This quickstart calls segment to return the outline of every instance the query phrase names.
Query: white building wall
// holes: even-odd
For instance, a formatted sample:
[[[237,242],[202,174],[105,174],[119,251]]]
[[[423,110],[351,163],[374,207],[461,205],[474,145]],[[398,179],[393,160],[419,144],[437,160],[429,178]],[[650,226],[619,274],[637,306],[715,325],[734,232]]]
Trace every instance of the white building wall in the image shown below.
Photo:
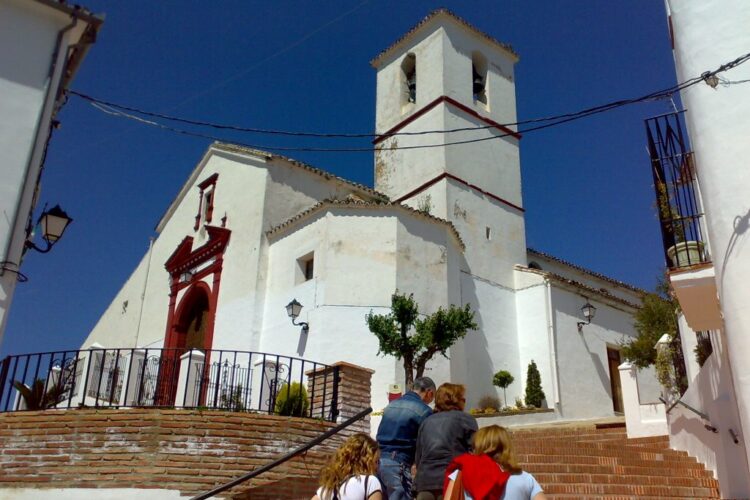
[[[553,283],[551,291],[554,324],[558,341],[557,357],[560,385],[560,400],[563,417],[567,419],[586,418],[607,415],[614,415],[607,351],[607,347],[616,348],[627,336],[634,336],[632,311],[623,311],[600,301],[595,297],[588,297],[557,286]],[[581,321],[580,308],[587,299],[597,308],[596,315],[592,323],[584,326],[581,334],[577,329],[577,322]],[[545,394],[549,396],[550,387],[543,387]]]
[[[373,408],[382,408],[386,405],[388,384],[404,381],[402,364],[389,356],[378,356],[377,338],[366,327],[365,316],[370,312],[383,315],[389,311],[391,294],[395,291],[413,293],[422,313],[429,313],[447,305],[447,278],[450,254],[457,251],[455,241],[446,227],[389,209],[337,207],[317,214],[291,232],[271,240],[261,351],[300,356],[325,363],[343,360],[373,369]],[[314,279],[296,284],[295,275],[296,259],[314,251]],[[306,335],[288,319],[284,307],[293,297],[305,306],[299,320],[310,323],[310,332]],[[426,373],[440,383],[449,379],[449,365],[437,360]]]
[[[462,303],[469,304],[476,313],[475,319],[479,327],[477,331],[469,332],[463,342],[465,353],[465,361],[467,369],[467,385],[467,407],[473,407],[483,395],[497,395],[497,390],[492,383],[494,374],[504,369],[514,374],[520,374],[518,338],[516,334],[516,312],[513,289],[462,271],[461,282]],[[511,386],[508,396],[515,399],[517,387]]]
[[[700,83],[681,94],[687,111],[686,117],[690,138],[695,152],[697,177],[700,185],[709,239],[712,247],[717,288],[724,322],[727,353],[732,375],[746,449],[745,476],[749,476],[750,449],[748,435],[750,431],[750,355],[750,314],[747,285],[750,280],[750,248],[747,244],[750,209],[747,193],[750,188],[750,178],[747,174],[750,146],[747,139],[750,135],[750,101],[747,84],[719,86],[715,89]],[[684,81],[712,70],[747,53],[750,45],[750,4],[744,0],[667,0],[674,37],[674,52],[678,81]],[[750,64],[746,64],[719,74],[722,79],[737,81],[750,79]]]
[[[74,27],[69,16],[59,10],[35,1],[0,0],[0,215],[0,261],[2,266],[15,271],[20,267],[26,238],[26,223],[36,203],[35,196],[44,151],[57,98],[57,91],[66,66],[69,46],[77,42],[88,24],[80,19]],[[0,270],[0,344],[17,280],[17,272]]]
[[[519,365],[517,373],[512,373],[516,379],[512,386],[515,396],[524,399],[528,364],[533,360],[539,369],[542,386],[545,391],[548,407],[558,409],[558,389],[556,332],[551,308],[550,283],[541,275],[516,270],[516,315],[518,319],[517,330],[519,349]],[[512,404],[515,399],[508,399]]]
[[[750,498],[750,477],[747,473],[747,463],[745,459],[747,446],[734,397],[735,393],[730,366],[727,360],[725,336],[712,336],[714,352],[707,360],[680,400],[710,417],[707,421],[685,407],[678,405],[671,409],[667,416],[670,434],[670,446],[675,449],[685,451],[714,472],[715,476],[719,481],[721,498]],[[706,428],[706,423],[716,428],[715,433]],[[732,431],[737,438],[738,443],[734,442]]]

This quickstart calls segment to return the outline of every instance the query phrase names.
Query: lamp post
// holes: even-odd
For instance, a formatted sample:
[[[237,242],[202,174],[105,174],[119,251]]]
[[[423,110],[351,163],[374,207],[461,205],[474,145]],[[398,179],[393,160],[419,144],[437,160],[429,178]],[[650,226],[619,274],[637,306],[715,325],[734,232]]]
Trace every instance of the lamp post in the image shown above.
[[[54,245],[62,236],[68,226],[72,221],[65,211],[61,209],[59,205],[55,205],[52,209],[44,211],[40,216],[37,225],[41,227],[42,233],[42,238],[46,243],[46,248],[40,248],[34,244],[30,237],[25,243],[25,248],[30,248],[42,253],[48,253]]]
[[[286,306],[286,310],[288,315],[292,320],[293,325],[302,327],[302,332],[306,334],[309,332],[309,324],[305,322],[301,322],[297,323],[295,320],[299,315],[303,307],[295,298]]]
[[[587,299],[585,304],[581,308],[582,314],[586,321],[584,322],[578,322],[577,325],[579,333],[581,332],[584,325],[590,324],[596,313],[596,309]]]
[[[23,253],[30,249],[36,250],[41,253],[47,253],[61,237],[72,220],[59,205],[55,205],[52,209],[43,211],[36,224],[41,228],[42,234],[42,238],[46,243],[46,248],[40,248],[33,243],[31,234],[27,232],[26,241],[24,242]],[[29,278],[20,271],[20,262],[14,262],[6,260],[0,262],[0,277],[5,271],[10,272],[16,275],[19,282],[27,282]]]

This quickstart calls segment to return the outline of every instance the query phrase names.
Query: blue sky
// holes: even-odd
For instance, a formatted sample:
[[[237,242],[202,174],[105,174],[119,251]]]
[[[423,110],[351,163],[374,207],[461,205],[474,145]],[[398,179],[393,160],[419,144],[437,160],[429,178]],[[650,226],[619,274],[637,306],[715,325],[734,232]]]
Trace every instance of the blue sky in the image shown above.
[[[577,110],[621,98],[638,96],[676,84],[664,4],[653,0],[607,2],[599,0],[497,1],[308,1],[128,1],[88,0],[85,7],[107,16],[98,39],[73,82],[73,89],[107,100],[175,115],[254,127],[335,132],[370,132],[374,129],[375,75],[368,61],[434,9],[444,5],[480,29],[513,46],[522,58],[515,68],[519,120]],[[1,353],[33,352],[78,347],[147,249],[156,224],[210,141],[182,136],[105,115],[73,96],[59,116],[63,126],[53,136],[42,182],[41,202],[58,203],[75,219],[62,241],[48,254],[28,253],[22,269],[30,281],[18,285]],[[520,142],[528,246],[638,286],[652,288],[664,265],[645,144],[644,118],[672,110],[668,100],[632,106],[527,135]],[[287,153],[292,156],[349,179],[373,185],[373,162],[371,153]],[[275,146],[367,146],[368,141],[328,142],[221,133],[226,140]]]

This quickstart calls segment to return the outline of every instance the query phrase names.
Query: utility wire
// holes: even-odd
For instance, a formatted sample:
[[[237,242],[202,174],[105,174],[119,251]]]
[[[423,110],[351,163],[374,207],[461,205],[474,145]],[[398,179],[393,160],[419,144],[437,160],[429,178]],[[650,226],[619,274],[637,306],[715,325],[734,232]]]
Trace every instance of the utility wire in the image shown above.
[[[214,135],[182,129],[155,121],[142,118],[133,114],[193,125],[225,130],[265,134],[301,137],[332,138],[372,138],[381,136],[373,133],[341,134],[310,132],[300,132],[243,127],[189,119],[166,115],[102,100],[71,90],[70,93],[89,102],[99,110],[108,114],[129,119],[175,133],[219,141],[234,142]],[[546,117],[525,120],[501,125],[507,127],[527,124],[542,123],[516,132],[522,134],[547,128],[608,111],[631,104],[669,98],[674,94],[702,82],[708,83],[711,77],[740,65],[750,59],[750,52],[720,66],[715,70],[705,72],[678,85],[636,98],[619,100],[574,112]],[[349,148],[301,147],[282,147],[237,143],[240,145],[255,149],[281,151],[324,152],[373,152],[381,149],[371,147]],[[424,149],[473,143],[502,138],[517,133],[513,132],[486,137],[433,144],[394,147],[393,150]],[[416,132],[395,132],[387,136],[421,135],[495,129],[496,125],[440,130],[432,130]]]

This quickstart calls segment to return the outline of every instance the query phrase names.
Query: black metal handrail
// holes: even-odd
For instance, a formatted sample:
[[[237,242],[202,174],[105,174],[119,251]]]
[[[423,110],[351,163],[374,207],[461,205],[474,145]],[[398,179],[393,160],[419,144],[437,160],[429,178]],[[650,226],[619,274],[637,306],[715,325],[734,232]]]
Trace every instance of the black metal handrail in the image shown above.
[[[335,420],[338,412],[338,367],[290,356],[250,351],[165,349],[160,348],[93,348],[84,350],[56,351],[8,356],[0,362],[0,412],[27,410],[66,409],[82,407],[161,407],[215,409],[258,412]]]
[[[368,407],[353,416],[347,420],[303,445],[264,466],[215,488],[208,492],[200,494],[190,499],[193,500],[203,500],[209,498],[254,478],[261,474],[270,470],[303,453],[346,428],[365,417],[372,412],[372,408]]]

